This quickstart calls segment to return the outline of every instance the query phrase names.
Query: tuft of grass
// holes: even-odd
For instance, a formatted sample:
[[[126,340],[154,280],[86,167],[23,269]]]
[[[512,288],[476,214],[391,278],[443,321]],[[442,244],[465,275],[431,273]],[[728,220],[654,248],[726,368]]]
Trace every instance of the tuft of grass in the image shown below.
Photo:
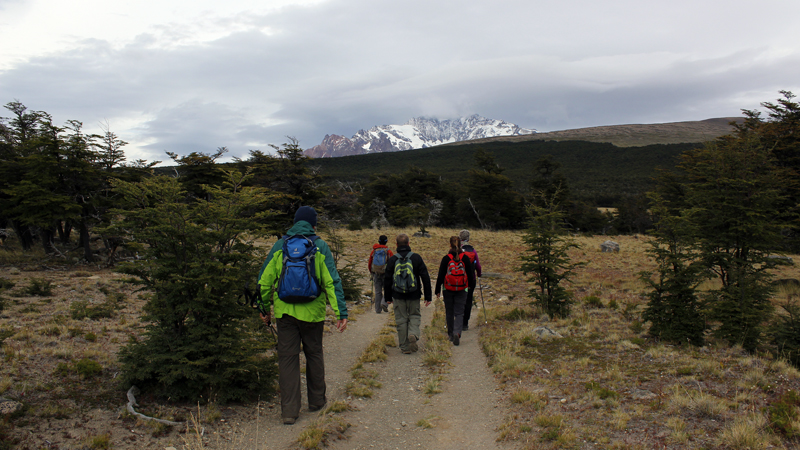
[[[324,415],[340,413],[342,412],[355,410],[355,408],[351,405],[346,402],[339,400],[333,402],[327,407],[323,410],[322,414]]]
[[[547,397],[541,393],[533,392],[520,388],[513,392],[510,398],[511,402],[517,404],[524,406],[534,411],[540,411],[547,405],[548,401]]]
[[[718,436],[717,443],[721,446],[735,450],[765,449],[769,447],[770,440],[768,435],[765,431],[767,427],[767,419],[761,414],[749,414],[742,417],[738,417],[734,419],[733,423],[724,428]]]
[[[667,419],[666,423],[667,427],[669,427],[671,431],[669,439],[672,443],[678,444],[682,444],[686,443],[689,439],[689,435],[686,431],[687,425],[685,421],[681,418],[676,416],[672,416]]]
[[[85,445],[91,449],[98,449],[96,450],[105,449],[111,449],[111,437],[109,433],[104,433],[104,434],[92,436],[87,437],[85,441]]]
[[[340,437],[351,425],[339,417],[331,416],[326,415],[312,422],[298,437],[297,442],[301,448],[308,450],[315,449],[319,449],[324,447],[329,436],[335,436]]]
[[[418,427],[428,429],[434,428],[435,426],[434,421],[439,418],[435,416],[430,416],[424,419],[420,419],[416,424]]]
[[[443,381],[444,377],[440,375],[435,375],[428,379],[425,383],[423,391],[425,394],[431,396],[442,392],[441,385],[442,380]]]
[[[701,391],[690,391],[678,385],[673,391],[672,395],[669,401],[668,411],[673,414],[679,414],[687,410],[697,416],[706,418],[719,419],[729,409],[726,401],[715,396]]]

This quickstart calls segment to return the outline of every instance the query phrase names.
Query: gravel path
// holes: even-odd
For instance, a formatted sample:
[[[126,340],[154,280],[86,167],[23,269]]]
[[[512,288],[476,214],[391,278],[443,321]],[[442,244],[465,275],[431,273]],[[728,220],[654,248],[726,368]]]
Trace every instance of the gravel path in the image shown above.
[[[402,354],[397,347],[388,347],[388,361],[375,364],[382,387],[374,390],[375,395],[370,399],[347,398],[344,387],[352,380],[349,369],[390,318],[389,314],[378,314],[368,311],[349,324],[345,333],[333,332],[324,336],[326,372],[329,402],[345,399],[358,410],[339,414],[353,426],[346,432],[347,439],[331,442],[328,447],[335,450],[424,448],[431,449],[506,449],[512,446],[495,442],[497,435],[496,429],[507,415],[500,398],[500,392],[478,344],[479,327],[474,327],[463,334],[460,346],[453,348],[452,365],[441,386],[443,393],[429,397],[423,392],[428,373],[422,363],[425,340],[420,341],[420,351],[409,355]],[[318,414],[309,412],[304,397],[302,411],[297,423],[292,426],[283,426],[280,416],[280,407],[277,402],[261,412],[258,419],[243,425],[244,446],[257,449],[284,449],[293,447],[298,436]],[[434,307],[422,308],[422,327],[429,325]],[[422,419],[428,419],[435,427],[425,428],[416,425]]]

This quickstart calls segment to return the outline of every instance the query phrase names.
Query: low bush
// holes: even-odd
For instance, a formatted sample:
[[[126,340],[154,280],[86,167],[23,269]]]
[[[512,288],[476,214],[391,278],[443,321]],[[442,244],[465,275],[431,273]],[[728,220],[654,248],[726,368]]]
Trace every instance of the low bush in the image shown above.
[[[49,280],[38,278],[32,278],[29,285],[24,289],[24,293],[30,296],[35,296],[48,297],[53,295],[53,286]]]

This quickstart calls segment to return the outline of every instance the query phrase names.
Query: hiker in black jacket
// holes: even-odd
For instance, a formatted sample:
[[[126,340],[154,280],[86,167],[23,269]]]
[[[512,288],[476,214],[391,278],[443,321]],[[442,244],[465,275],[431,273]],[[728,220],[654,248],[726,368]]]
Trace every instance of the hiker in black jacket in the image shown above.
[[[410,251],[408,234],[399,234],[396,239],[397,248],[396,254],[391,257],[387,263],[384,280],[384,298],[387,303],[393,304],[398,338],[398,346],[404,354],[409,354],[418,350],[418,342],[420,335],[420,325],[421,321],[420,302],[424,288],[425,303],[426,307],[430,305],[432,299],[430,277],[426,266],[421,256]]]
[[[443,258],[440,264],[435,290],[435,294],[438,299],[444,285],[443,297],[446,313],[446,322],[448,334],[454,345],[459,346],[463,324],[463,317],[468,291],[474,290],[476,283],[475,272],[470,258],[462,251],[460,238],[453,235],[450,239],[450,251]]]

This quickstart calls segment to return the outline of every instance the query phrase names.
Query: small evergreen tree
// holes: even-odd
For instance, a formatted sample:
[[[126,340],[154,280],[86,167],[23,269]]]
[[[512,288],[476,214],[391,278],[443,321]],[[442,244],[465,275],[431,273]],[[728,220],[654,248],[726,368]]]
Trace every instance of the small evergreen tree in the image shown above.
[[[784,202],[785,171],[776,166],[770,149],[764,147],[756,136],[745,133],[734,136],[725,136],[702,148],[685,153],[680,167],[685,170],[687,177],[685,214],[694,224],[693,230],[703,262],[719,279],[722,288],[709,293],[706,299],[711,319],[720,324],[714,331],[715,335],[733,344],[740,344],[749,351],[754,351],[761,342],[765,326],[773,309],[770,299],[772,288],[770,271],[778,262],[768,256],[780,246],[782,241],[781,230],[786,226],[780,207]]]
[[[552,317],[568,317],[574,297],[560,283],[567,281],[575,269],[584,263],[572,263],[567,251],[578,246],[566,237],[562,227],[563,221],[563,214],[551,201],[548,208],[532,205],[528,207],[529,226],[522,240],[527,244],[527,253],[521,257],[523,262],[521,269],[523,273],[533,275],[527,280],[534,283],[535,287],[529,291],[535,302],[545,312]]]
[[[343,293],[346,301],[354,302],[360,300],[362,288],[359,279],[360,277],[357,270],[355,261],[351,261],[340,267],[341,256],[345,248],[345,244],[342,236],[338,234],[336,226],[330,223],[323,223],[320,229],[327,235],[325,239],[331,250],[342,284]]]
[[[640,277],[652,289],[647,295],[649,299],[648,304],[643,314],[643,320],[650,322],[650,335],[674,343],[688,343],[699,346],[703,344],[706,326],[696,288],[702,280],[708,277],[702,265],[698,263],[696,252],[692,250],[690,234],[688,230],[689,224],[684,218],[670,215],[663,201],[655,193],[652,197],[654,201],[653,211],[659,219],[649,253],[654,257],[657,267],[655,272],[641,272]]]
[[[253,240],[264,235],[263,226],[267,213],[252,213],[264,210],[264,194],[257,188],[242,188],[242,175],[232,171],[225,174],[227,180],[223,187],[202,186],[210,199],[191,198],[175,178],[161,176],[146,179],[138,183],[117,181],[115,187],[127,207],[113,211],[119,219],[109,230],[130,240],[138,249],[143,259],[122,264],[118,270],[136,277],[134,281],[149,291],[150,297],[144,308],[144,332],[141,339],[132,341],[120,353],[125,386],[133,384],[162,396],[178,400],[228,401],[250,399],[271,393],[275,374],[274,361],[264,356],[271,343],[256,331],[261,326],[252,310],[237,305],[237,297],[247,280],[251,280],[264,257],[256,252]]]

